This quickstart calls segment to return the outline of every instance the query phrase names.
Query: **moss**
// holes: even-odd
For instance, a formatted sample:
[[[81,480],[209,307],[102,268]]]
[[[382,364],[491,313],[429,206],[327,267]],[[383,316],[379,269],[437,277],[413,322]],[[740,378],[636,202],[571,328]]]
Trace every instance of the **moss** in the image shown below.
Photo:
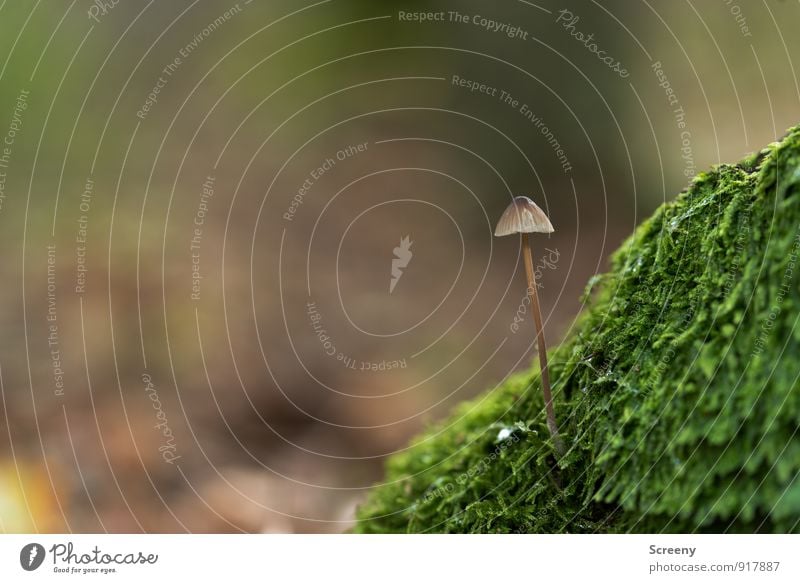
[[[546,427],[537,369],[524,372],[455,411],[453,416],[417,439],[408,451],[388,459],[386,483],[376,488],[359,511],[358,532],[800,532],[800,401],[798,355],[800,351],[800,129],[793,129],[785,139],[736,165],[723,165],[696,177],[688,189],[642,224],[613,256],[611,271],[590,281],[577,332],[550,354],[558,419],[570,451],[556,463]]]

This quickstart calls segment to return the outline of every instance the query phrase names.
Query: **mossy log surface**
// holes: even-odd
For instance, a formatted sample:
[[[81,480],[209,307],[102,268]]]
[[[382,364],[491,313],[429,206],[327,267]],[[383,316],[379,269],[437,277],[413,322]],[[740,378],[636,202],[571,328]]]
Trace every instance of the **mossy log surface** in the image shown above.
[[[735,165],[722,165],[697,177],[677,199],[660,207],[614,254],[610,271],[591,280],[583,300],[587,304],[573,335],[549,353],[559,427],[569,450],[557,462],[546,426],[538,368],[528,370],[455,410],[451,417],[417,438],[409,449],[388,459],[386,482],[375,489],[359,511],[356,532],[800,532],[800,141],[800,129],[795,128],[781,141]]]

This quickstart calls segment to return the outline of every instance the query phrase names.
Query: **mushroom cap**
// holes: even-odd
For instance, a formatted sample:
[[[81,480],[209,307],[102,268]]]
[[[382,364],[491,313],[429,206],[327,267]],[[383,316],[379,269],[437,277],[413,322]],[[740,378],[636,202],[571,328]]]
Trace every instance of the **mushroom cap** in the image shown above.
[[[552,233],[554,229],[546,214],[529,198],[525,196],[519,196],[514,198],[499,220],[495,232],[495,236],[503,236],[520,233]]]

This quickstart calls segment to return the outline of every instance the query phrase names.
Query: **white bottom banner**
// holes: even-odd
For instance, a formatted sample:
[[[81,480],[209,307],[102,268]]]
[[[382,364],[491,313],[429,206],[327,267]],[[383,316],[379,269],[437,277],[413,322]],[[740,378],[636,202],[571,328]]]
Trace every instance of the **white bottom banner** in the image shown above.
[[[192,576],[206,582],[225,577],[227,581],[314,581],[371,582],[448,581],[492,583],[527,581],[571,582],[576,581],[737,581],[800,582],[800,537],[789,535],[400,535],[369,536],[347,535],[0,535],[0,582],[65,580],[78,581],[167,581],[172,577]]]

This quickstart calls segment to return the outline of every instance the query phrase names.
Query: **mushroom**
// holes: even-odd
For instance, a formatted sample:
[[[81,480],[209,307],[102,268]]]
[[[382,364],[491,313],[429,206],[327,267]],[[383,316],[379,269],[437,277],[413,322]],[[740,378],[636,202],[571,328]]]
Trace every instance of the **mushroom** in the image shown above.
[[[545,404],[547,426],[551,435],[557,456],[563,456],[566,450],[558,430],[553,404],[549,376],[546,347],[541,313],[535,277],[529,233],[552,233],[554,229],[546,214],[530,198],[523,196],[514,198],[499,220],[495,232],[495,236],[504,236],[518,233],[522,234],[522,246],[528,287],[527,291],[531,299],[533,316],[537,332],[538,350],[541,370],[542,386]]]

